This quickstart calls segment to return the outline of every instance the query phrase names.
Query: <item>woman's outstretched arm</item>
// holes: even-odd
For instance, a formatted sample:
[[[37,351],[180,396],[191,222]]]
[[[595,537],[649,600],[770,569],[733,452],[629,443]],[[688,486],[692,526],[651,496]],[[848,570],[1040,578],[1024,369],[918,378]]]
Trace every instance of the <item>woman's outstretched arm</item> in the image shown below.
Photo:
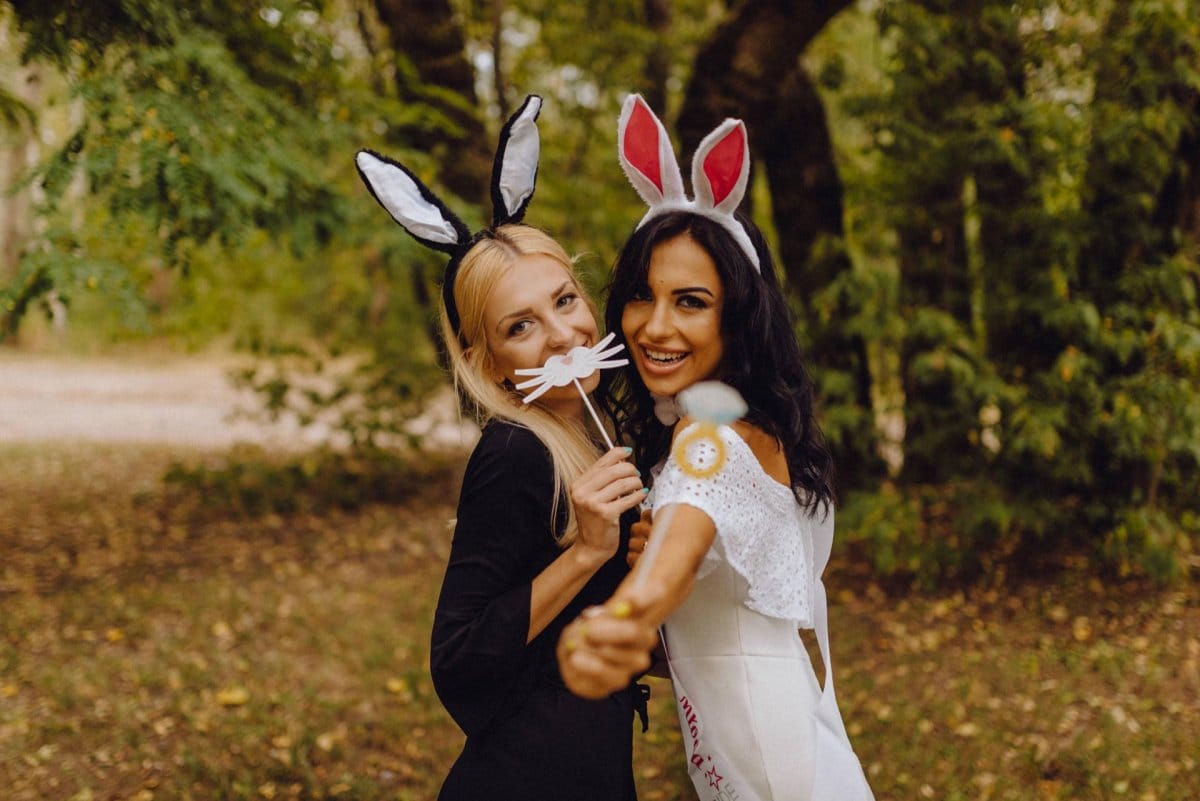
[[[633,677],[645,671],[651,665],[651,652],[658,642],[657,629],[690,594],[698,569],[715,536],[715,524],[705,513],[691,506],[680,504],[674,507],[668,530],[654,532],[652,537],[663,537],[653,564],[636,566],[605,605],[587,610],[563,632],[556,652],[565,683],[576,694],[586,698],[601,698],[626,686]],[[643,569],[649,570],[643,579],[639,576]]]
[[[686,503],[677,503],[656,512],[661,520],[670,515],[666,530],[652,530],[649,540],[661,539],[652,565],[644,565],[648,543],[631,541],[631,553],[641,552],[633,571],[603,607],[589,611],[586,619],[578,620],[563,631],[557,653],[563,678],[575,693],[590,698],[602,696],[624,685],[630,677],[646,669],[649,657],[646,652],[651,633],[688,597],[700,565],[716,537],[716,524],[710,513],[720,516],[722,509],[712,508],[707,512]],[[748,445],[761,470],[781,485],[790,486],[786,456],[776,439],[753,425],[740,422],[733,424],[733,431]],[[689,424],[686,419],[675,428],[677,437]],[[645,570],[649,570],[644,579],[638,577]]]

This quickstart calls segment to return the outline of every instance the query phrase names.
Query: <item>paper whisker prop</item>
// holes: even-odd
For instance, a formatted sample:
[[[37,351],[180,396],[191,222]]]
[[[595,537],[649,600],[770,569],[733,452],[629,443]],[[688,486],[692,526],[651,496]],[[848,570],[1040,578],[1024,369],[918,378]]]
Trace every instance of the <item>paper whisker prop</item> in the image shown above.
[[[725,462],[726,448],[717,426],[730,424],[743,416],[749,408],[739,392],[728,385],[715,381],[705,381],[696,384],[679,393],[677,400],[680,407],[696,424],[687,434],[680,436],[672,448],[671,457],[686,475],[699,481],[718,474]],[[672,521],[677,504],[669,504],[654,519],[646,547],[636,566],[635,589],[642,588],[660,551]]]
[[[574,384],[610,450],[615,446],[608,435],[587,395],[579,381],[588,377],[598,370],[628,365],[628,360],[610,358],[625,348],[621,343],[608,348],[616,333],[610,333],[592,347],[577,346],[564,355],[557,354],[549,357],[542,367],[517,369],[513,372],[519,375],[528,375],[534,377],[515,385],[518,390],[533,389],[523,399],[524,404],[531,403],[553,388]]]

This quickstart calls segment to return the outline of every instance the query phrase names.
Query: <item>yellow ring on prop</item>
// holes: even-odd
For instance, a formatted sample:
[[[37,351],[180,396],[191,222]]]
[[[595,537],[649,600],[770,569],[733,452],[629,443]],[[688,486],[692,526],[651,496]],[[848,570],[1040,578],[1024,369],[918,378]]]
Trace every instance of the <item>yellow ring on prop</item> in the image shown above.
[[[680,437],[675,444],[672,455],[679,467],[686,475],[698,479],[705,479],[717,473],[723,466],[726,456],[726,449],[715,425],[711,423],[700,423],[691,432]],[[698,467],[690,463],[687,458],[687,450],[692,444],[700,441],[704,441],[712,445],[716,451],[716,455],[711,465],[707,467]]]

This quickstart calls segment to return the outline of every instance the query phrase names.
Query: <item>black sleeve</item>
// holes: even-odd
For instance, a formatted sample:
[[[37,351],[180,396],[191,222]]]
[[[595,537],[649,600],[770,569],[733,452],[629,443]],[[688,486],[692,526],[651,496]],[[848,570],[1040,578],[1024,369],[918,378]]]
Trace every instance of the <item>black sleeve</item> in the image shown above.
[[[451,552],[434,619],[430,662],[435,690],[451,715],[467,735],[483,730],[502,707],[520,693],[526,658],[532,581],[555,554],[551,524],[553,469],[548,451],[530,431],[511,425],[494,423],[488,426],[470,459],[463,482]]]

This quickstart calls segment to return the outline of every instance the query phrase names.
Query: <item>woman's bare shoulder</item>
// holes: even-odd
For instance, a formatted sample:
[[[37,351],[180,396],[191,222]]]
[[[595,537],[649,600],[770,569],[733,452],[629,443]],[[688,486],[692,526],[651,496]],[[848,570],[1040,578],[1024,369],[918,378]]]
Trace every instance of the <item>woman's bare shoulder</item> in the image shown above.
[[[739,420],[732,424],[731,428],[747,444],[766,474],[779,483],[790,487],[790,475],[786,455],[781,445],[777,439],[757,426],[745,421]],[[676,425],[673,435],[673,440],[693,422],[692,418],[684,417]]]
[[[790,478],[786,455],[780,443],[775,437],[749,422],[739,420],[731,425],[734,430],[748,445],[763,469],[772,479],[786,486],[790,486]]]

